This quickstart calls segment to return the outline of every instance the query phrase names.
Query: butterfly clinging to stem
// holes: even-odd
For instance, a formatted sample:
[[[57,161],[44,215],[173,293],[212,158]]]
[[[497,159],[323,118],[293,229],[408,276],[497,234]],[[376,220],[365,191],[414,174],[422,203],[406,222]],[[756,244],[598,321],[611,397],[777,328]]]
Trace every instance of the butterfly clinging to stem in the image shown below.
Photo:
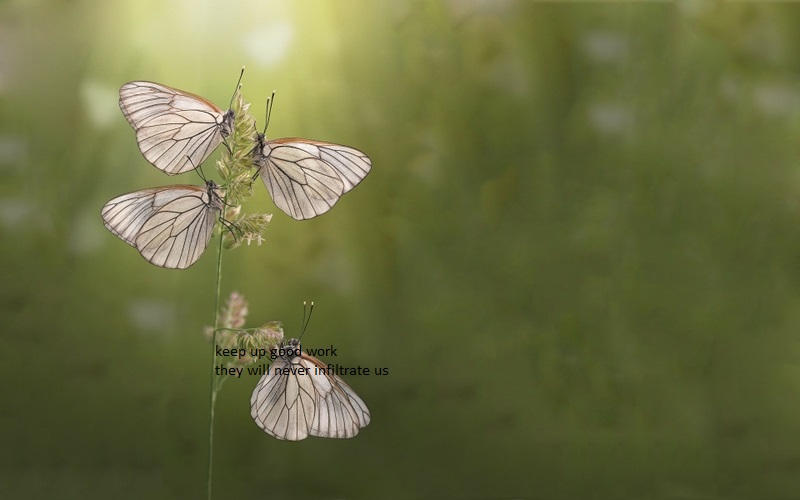
[[[175,185],[146,189],[118,196],[105,204],[101,212],[106,227],[114,234],[138,250],[141,255],[152,264],[167,268],[184,269],[195,263],[204,252],[212,235],[214,226],[220,216],[224,203],[220,188],[211,180],[206,180],[204,186],[186,185]]]
[[[270,366],[269,372],[260,379],[251,396],[251,416],[259,427],[268,434],[281,440],[298,441],[310,436],[330,438],[352,438],[370,423],[371,415],[363,400],[337,375],[328,373],[325,363],[302,351],[300,341],[310,319],[313,306],[313,301],[307,317],[304,308],[303,329],[300,337],[281,344],[277,352],[281,353]]]
[[[232,131],[234,122],[233,95],[228,110],[224,111],[203,97],[181,90],[157,83],[146,81],[132,81],[123,85],[119,92],[119,106],[128,122],[134,128],[139,149],[147,160],[157,168],[170,175],[184,173],[201,164]],[[242,69],[234,93],[238,90],[244,70]]]
[[[288,215],[297,220],[303,220],[313,218],[330,210],[340,197],[352,189],[364,179],[371,169],[371,160],[366,154],[352,147],[325,142],[299,138],[281,138],[268,141],[265,136],[271,113],[274,97],[274,91],[267,102],[266,120],[264,130],[257,134],[257,144],[253,151],[255,165],[260,176],[276,205]]]

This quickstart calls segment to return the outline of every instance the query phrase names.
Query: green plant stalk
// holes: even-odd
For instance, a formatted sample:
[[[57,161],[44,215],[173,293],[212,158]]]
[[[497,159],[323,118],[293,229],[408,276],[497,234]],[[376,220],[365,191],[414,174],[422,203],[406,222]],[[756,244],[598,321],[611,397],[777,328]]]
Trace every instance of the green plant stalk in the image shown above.
[[[252,194],[250,178],[253,165],[249,153],[255,145],[254,140],[255,121],[247,112],[249,105],[242,99],[239,88],[236,91],[233,108],[236,118],[230,142],[233,150],[229,149],[227,155],[223,152],[222,159],[216,163],[221,179],[221,183],[225,193],[223,201],[222,216],[226,215],[226,207],[239,205]],[[226,234],[220,227],[217,254],[216,282],[214,319],[211,343],[211,357],[209,395],[209,410],[207,492],[208,500],[212,499],[213,469],[213,448],[215,413],[215,406],[218,393],[227,377],[220,378],[215,374],[217,335],[220,329],[220,305],[223,247],[228,248],[224,243]],[[268,214],[241,214],[237,213],[236,219],[230,222],[244,226],[250,232],[248,236],[260,242],[263,238],[262,234],[270,218]],[[234,239],[232,247],[239,243]]]
[[[209,425],[208,436],[209,440],[208,451],[207,494],[208,500],[212,500],[213,458],[213,436],[215,416],[215,406],[218,387],[217,386],[217,378],[215,373],[216,359],[216,339],[219,326],[219,320],[221,284],[222,254],[223,233],[220,230],[217,256],[216,279],[216,286],[214,312],[214,330],[212,335],[211,350],[210,382],[209,391]]]

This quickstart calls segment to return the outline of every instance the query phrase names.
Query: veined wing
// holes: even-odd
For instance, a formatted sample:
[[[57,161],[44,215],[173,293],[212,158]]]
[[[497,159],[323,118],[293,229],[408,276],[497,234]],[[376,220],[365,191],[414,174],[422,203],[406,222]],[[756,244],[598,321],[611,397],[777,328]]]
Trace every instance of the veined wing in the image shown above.
[[[101,214],[108,229],[127,243],[135,247],[145,259],[157,266],[171,268],[184,269],[196,262],[205,250],[209,241],[220,210],[218,201],[209,199],[208,191],[202,187],[186,185],[147,189],[122,195],[111,200],[103,207]]]
[[[136,132],[136,137],[140,150],[147,160],[161,170],[171,175],[182,173],[193,169],[202,163],[220,143],[223,138],[222,125],[226,120],[226,113],[209,101],[197,95],[156,83],[144,81],[135,81],[124,84],[120,89],[119,105],[124,115]]]
[[[310,219],[329,211],[343,194],[355,187],[371,170],[371,161],[365,153],[350,147],[331,143],[294,138],[284,138],[266,142],[262,150],[259,161],[261,169],[260,174],[276,205],[288,215],[298,220]]]
[[[262,377],[253,392],[251,398],[251,417],[262,430],[277,439],[295,441],[305,439],[309,434],[313,420],[318,397],[315,389],[312,365],[298,356],[289,361],[283,358],[277,358],[270,366],[270,372]],[[287,368],[304,368],[309,368],[309,373],[277,373]]]
[[[330,438],[351,438],[357,435],[361,429],[368,425],[371,418],[369,410],[364,402],[349,385],[336,375],[326,373],[327,385],[330,389],[325,393],[320,392],[320,398],[317,402],[310,434],[314,436]],[[324,369],[326,365],[312,356],[303,353],[301,356]]]

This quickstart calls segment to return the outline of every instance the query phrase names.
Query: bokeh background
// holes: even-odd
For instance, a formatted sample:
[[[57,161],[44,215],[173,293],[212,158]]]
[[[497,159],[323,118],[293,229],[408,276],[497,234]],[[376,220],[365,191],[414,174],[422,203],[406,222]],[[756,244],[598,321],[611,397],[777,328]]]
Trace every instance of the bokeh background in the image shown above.
[[[224,107],[244,63],[244,93],[261,125],[265,97],[278,90],[269,136],[302,136],[354,145],[371,154],[374,171],[326,216],[299,224],[276,209],[260,186],[247,209],[274,212],[265,245],[226,252],[222,290],[238,290],[250,300],[250,326],[282,319],[289,335],[296,333],[303,298],[318,303],[306,344],[338,346],[340,365],[389,366],[390,376],[346,378],[370,406],[374,420],[357,439],[280,442],[261,433],[249,418],[249,395],[257,379],[229,380],[220,396],[217,415],[215,484],[216,498],[799,498],[800,489],[800,6],[685,1],[678,4],[548,4],[502,0],[290,2],[7,1],[0,4],[0,192],[2,347],[0,351],[0,497],[5,498],[201,498],[205,493],[208,347],[201,329],[213,320],[214,251],[185,272],[157,269],[103,228],[99,208],[116,194],[152,186],[199,181],[192,173],[170,179],[144,161],[117,106],[117,87],[132,79],[150,79],[198,93]]]

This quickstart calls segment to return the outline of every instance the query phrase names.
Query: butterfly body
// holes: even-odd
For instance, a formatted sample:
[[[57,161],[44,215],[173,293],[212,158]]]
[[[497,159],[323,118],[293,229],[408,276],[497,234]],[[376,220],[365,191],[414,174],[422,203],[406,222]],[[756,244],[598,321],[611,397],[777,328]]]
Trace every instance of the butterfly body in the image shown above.
[[[251,396],[251,416],[259,427],[277,439],[295,441],[305,439],[308,435],[331,438],[352,438],[370,422],[370,412],[361,398],[337,375],[328,373],[326,365],[318,359],[303,352],[297,339],[292,339],[280,347],[285,350],[270,366],[270,371],[261,378]]]
[[[221,116],[217,116],[217,122],[220,128],[220,132],[223,138],[226,138],[232,133],[235,116],[233,109],[229,109]]]
[[[205,250],[213,232],[213,228],[223,208],[222,194],[214,181],[207,181],[205,186],[177,185],[146,189],[118,196],[105,204],[101,211],[105,226],[114,234],[133,247],[148,261],[160,267],[184,269],[196,262]]]
[[[297,220],[303,220],[313,218],[330,210],[340,197],[358,185],[369,172],[371,168],[371,161],[366,154],[354,148],[327,142],[298,138],[281,138],[268,141],[263,133],[259,133],[254,151],[254,162],[258,169],[259,174],[277,206],[287,214]]]

